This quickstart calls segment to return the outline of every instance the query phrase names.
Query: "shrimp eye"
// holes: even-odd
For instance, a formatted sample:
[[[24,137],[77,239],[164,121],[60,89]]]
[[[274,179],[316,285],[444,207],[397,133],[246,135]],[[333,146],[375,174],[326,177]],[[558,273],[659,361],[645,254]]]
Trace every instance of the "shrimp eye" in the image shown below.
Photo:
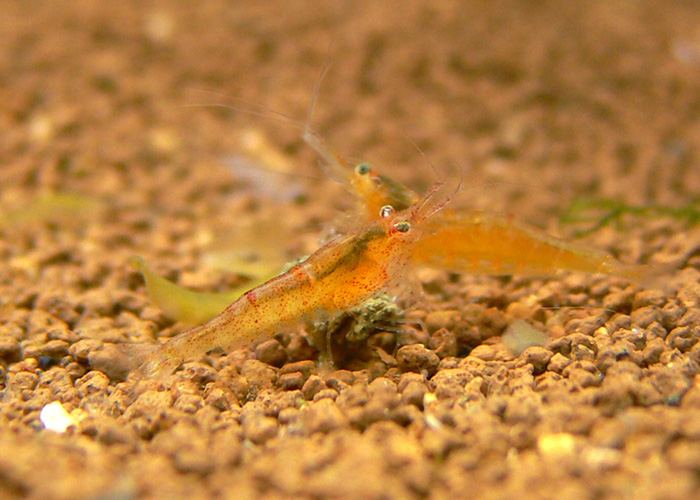
[[[371,169],[370,165],[369,165],[365,163],[361,163],[356,166],[356,173],[360,175],[365,175],[370,173],[372,169]]]
[[[410,223],[406,221],[396,223],[393,227],[398,232],[405,233],[409,232],[411,228],[411,224]]]
[[[380,210],[380,217],[382,218],[386,218],[390,217],[394,215],[395,211],[394,207],[390,205],[384,205]]]

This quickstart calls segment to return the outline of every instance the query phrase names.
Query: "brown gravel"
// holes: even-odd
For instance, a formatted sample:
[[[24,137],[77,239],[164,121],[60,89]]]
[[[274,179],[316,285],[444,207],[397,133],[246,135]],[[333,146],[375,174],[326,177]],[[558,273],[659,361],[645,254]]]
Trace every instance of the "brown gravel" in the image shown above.
[[[419,147],[441,175],[461,175],[474,207],[505,211],[569,237],[577,227],[556,225],[556,218],[574,198],[588,197],[680,207],[699,197],[700,177],[694,143],[699,141],[700,5],[689,1],[497,2],[227,2],[5,2],[0,9],[0,209],[25,222],[0,225],[0,499],[356,498],[683,499],[700,497],[700,228],[675,217],[627,217],[590,235],[589,242],[631,262],[667,262],[680,270],[648,291],[615,278],[561,273],[551,278],[455,276],[441,271],[420,271],[425,293],[406,299],[405,327],[397,334],[381,332],[338,353],[335,369],[319,363],[319,353],[302,329],[232,353],[216,353],[188,363],[171,377],[155,380],[128,379],[136,359],[119,344],[147,346],[185,330],[152,305],[127,258],[138,253],[166,276],[199,289],[221,290],[240,279],[207,266],[201,258],[212,239],[269,208],[285,215],[278,223],[294,233],[290,254],[307,254],[349,204],[342,189],[323,178],[295,126],[233,108],[206,108],[198,105],[223,103],[275,110],[303,120],[324,62],[331,61],[314,116],[315,127],[347,157],[368,159],[394,177],[423,189],[435,177]],[[304,180],[303,194],[292,201],[265,197],[228,168],[232,156],[242,154],[240,139],[249,128],[257,129]],[[72,215],[56,211],[35,219],[22,207],[51,192],[78,193],[101,206]],[[499,338],[515,320],[527,321],[549,336],[547,343],[513,355]],[[76,422],[63,434],[44,429],[40,412],[58,401]]]

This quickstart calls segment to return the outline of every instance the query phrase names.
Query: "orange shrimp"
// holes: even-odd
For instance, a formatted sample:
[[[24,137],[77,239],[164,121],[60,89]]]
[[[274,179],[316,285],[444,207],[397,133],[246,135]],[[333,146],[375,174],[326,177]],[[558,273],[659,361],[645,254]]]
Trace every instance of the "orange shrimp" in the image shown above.
[[[669,267],[658,265],[634,265],[621,263],[604,251],[560,240],[533,227],[493,214],[460,209],[443,211],[427,223],[420,239],[413,244],[412,260],[414,264],[463,273],[499,275],[512,274],[546,276],[561,270],[601,273],[620,277],[646,285],[655,285],[655,278],[669,272]],[[251,113],[269,117],[271,113],[278,119],[299,127],[303,132],[303,139],[320,155],[323,169],[329,177],[347,186],[357,199],[359,212],[366,222],[376,220],[382,206],[390,205],[400,212],[420,200],[419,194],[398,182],[380,174],[366,162],[353,167],[310,126],[311,117],[323,74],[317,84],[305,124],[272,110],[236,108]],[[168,284],[163,293],[156,293],[149,287],[150,292],[156,302],[178,318],[190,319],[195,317],[210,318],[229,294],[195,294],[173,284]],[[194,308],[191,303],[194,297],[198,303]]]
[[[561,240],[534,228],[503,217],[474,211],[448,211],[435,218],[427,228],[429,234],[413,247],[413,263],[455,272],[500,275],[521,275],[536,276],[551,275],[562,269],[590,273],[600,273],[619,277],[642,284],[651,285],[656,277],[669,271],[665,266],[622,263],[604,251]]]
[[[507,275],[513,274],[545,276],[563,270],[608,274],[646,285],[654,285],[656,278],[671,271],[666,266],[625,264],[603,251],[558,239],[535,228],[504,217],[473,210],[444,210],[427,224],[425,234],[413,247],[413,263],[460,273]],[[304,131],[304,139],[324,161],[323,168],[330,177],[346,185],[358,200],[361,213],[366,220],[375,218],[379,207],[386,205],[405,207],[415,203],[419,196],[415,191],[379,173],[367,163],[360,163],[353,168],[310,127],[308,121]]]
[[[344,236],[337,237],[285,273],[249,291],[226,308],[224,312],[207,323],[174,337],[158,349],[141,367],[141,372],[147,376],[165,375],[175,370],[182,362],[196,357],[216,348],[228,351],[258,342],[305,320],[327,317],[355,306],[398,282],[404,275],[411,262],[411,247],[419,241],[423,232],[421,227],[453,197],[444,183],[437,183],[426,195],[404,211],[396,212],[390,205],[381,208],[381,217]]]

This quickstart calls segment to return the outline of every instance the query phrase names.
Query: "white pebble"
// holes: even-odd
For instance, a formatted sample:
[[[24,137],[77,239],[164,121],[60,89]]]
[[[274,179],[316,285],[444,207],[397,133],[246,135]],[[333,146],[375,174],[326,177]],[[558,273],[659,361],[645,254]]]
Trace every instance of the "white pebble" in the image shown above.
[[[75,419],[65,410],[60,402],[55,401],[43,407],[40,414],[40,420],[45,428],[54,432],[63,433],[72,425],[77,423]]]

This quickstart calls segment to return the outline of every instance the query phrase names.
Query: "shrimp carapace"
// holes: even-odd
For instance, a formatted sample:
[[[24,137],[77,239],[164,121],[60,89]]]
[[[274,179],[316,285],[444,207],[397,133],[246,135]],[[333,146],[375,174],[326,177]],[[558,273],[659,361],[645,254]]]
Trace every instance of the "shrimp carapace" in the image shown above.
[[[349,309],[400,281],[410,266],[413,246],[423,237],[421,229],[453,196],[455,190],[445,183],[438,183],[424,196],[406,210],[398,212],[389,206],[382,207],[380,218],[362,226],[354,232],[334,239],[288,271],[247,292],[225,309],[223,313],[203,325],[178,335],[167,342],[142,365],[141,372],[148,376],[162,375],[171,372],[184,361],[196,357],[216,348],[228,351],[264,340],[303,321],[326,317]]]

